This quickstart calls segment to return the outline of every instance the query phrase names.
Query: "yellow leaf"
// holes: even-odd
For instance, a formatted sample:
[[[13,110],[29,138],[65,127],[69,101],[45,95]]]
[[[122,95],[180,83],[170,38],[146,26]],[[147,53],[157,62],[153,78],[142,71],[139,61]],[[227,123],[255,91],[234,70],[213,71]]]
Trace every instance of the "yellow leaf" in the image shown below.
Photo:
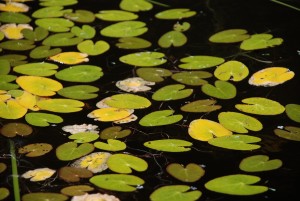
[[[24,37],[22,33],[20,32],[24,29],[28,29],[33,30],[33,29],[30,25],[26,24],[19,24],[17,25],[13,23],[11,24],[7,24],[3,25],[0,27],[0,31],[4,33],[5,37],[9,39],[22,39]]]
[[[4,102],[10,99],[11,97],[12,96],[6,93],[8,92],[4,90],[0,90],[0,101],[3,102]]]
[[[0,11],[15,12],[27,12],[29,9],[30,8],[26,5],[22,3],[12,2],[8,2],[5,4],[0,3]]]
[[[27,108],[24,107],[19,104],[16,100],[11,99],[6,102],[0,102],[0,117],[6,119],[18,119],[24,116],[27,112]]]
[[[50,60],[64,64],[76,64],[84,62],[88,62],[90,60],[87,58],[88,54],[77,52],[64,52],[53,56],[49,57],[49,61]]]
[[[133,112],[133,110],[129,109],[123,109],[108,107],[110,108],[103,108],[97,109],[88,114],[88,117],[93,118],[94,118],[97,120],[106,122],[111,121],[115,121],[126,118],[126,117],[130,116]]]
[[[38,111],[39,109],[37,105],[36,106],[37,101],[37,97],[34,95],[26,91],[24,91],[24,92],[21,96],[17,97],[16,96],[16,101],[21,105],[26,108],[34,111]]]
[[[48,168],[39,168],[37,169],[28,171],[23,174],[22,177],[28,179],[30,178],[30,181],[43,181],[51,177],[56,171]]]

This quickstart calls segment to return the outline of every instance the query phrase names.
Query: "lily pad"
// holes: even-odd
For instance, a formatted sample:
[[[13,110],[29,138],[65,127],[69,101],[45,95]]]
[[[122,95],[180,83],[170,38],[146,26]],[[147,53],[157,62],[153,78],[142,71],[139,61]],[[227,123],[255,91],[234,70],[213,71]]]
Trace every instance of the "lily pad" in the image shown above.
[[[211,112],[216,110],[221,109],[222,106],[220,105],[216,105],[216,102],[218,101],[211,99],[204,99],[202,100],[197,100],[186,104],[181,107],[180,109],[185,112]]]
[[[124,37],[132,37],[139,36],[143,34],[148,31],[148,28],[146,27],[146,23],[145,23],[141,21],[125,21],[123,22],[118,22],[114,24],[108,26],[104,28],[100,31],[100,33],[102,36],[119,38]]]
[[[92,132],[78,132],[73,134],[68,137],[70,139],[75,141],[73,142],[80,143],[85,143],[94,141],[99,138],[99,134]]]
[[[258,131],[262,130],[263,126],[261,122],[255,118],[241,113],[233,112],[222,112],[218,114],[218,119],[221,125],[222,125],[229,130],[230,130],[237,133],[248,133],[248,130],[254,131]]]
[[[167,186],[164,186],[157,189],[153,192],[151,193],[150,198],[151,201],[164,201],[168,200],[185,201],[194,201],[199,200],[202,194],[202,192],[198,190],[191,190],[190,186],[182,185],[171,185]]]
[[[51,6],[68,6],[73,5],[78,3],[78,0],[63,0],[65,1],[57,0],[41,0],[40,5],[41,6],[46,6],[50,7]]]
[[[229,30],[224,30],[216,33],[209,37],[209,41],[211,42],[218,43],[233,43],[240,42],[249,38],[250,36],[247,32],[247,30],[243,29],[227,29]]]
[[[100,40],[95,43],[91,40],[85,40],[77,45],[77,48],[80,52],[85,53],[92,56],[103,54],[105,52],[109,50],[110,46],[107,42]]]
[[[156,66],[164,64],[168,60],[164,59],[165,54],[164,53],[156,52],[136,52],[138,53],[134,53],[122,56],[118,59],[123,63],[135,66],[144,67],[149,67]]]
[[[152,9],[153,7],[153,6],[149,1],[143,0],[121,0],[119,7],[123,10],[134,12],[144,11],[148,11]]]
[[[62,189],[61,188],[61,193],[68,196],[77,196],[86,194],[86,193],[94,190],[94,188],[88,185],[72,185],[74,186],[69,186]]]
[[[285,107],[287,116],[292,120],[296,122],[300,123],[300,105],[298,104],[287,104]]]
[[[216,81],[215,82],[215,86],[210,84],[204,84],[201,88],[202,92],[208,95],[209,96],[214,97],[220,99],[231,99],[235,97],[237,92],[236,87],[232,84],[230,82],[218,80]]]
[[[18,119],[24,116],[27,112],[27,108],[26,108],[22,106],[15,100],[8,100],[6,103],[1,101],[0,102],[0,117],[6,119]]]
[[[32,193],[26,194],[22,196],[22,201],[44,201],[48,200],[55,201],[64,201],[68,200],[68,196],[60,194],[61,193],[44,192],[40,192],[42,193]]]
[[[51,35],[50,36],[43,40],[42,44],[47,46],[58,47],[72,46],[76,45],[84,40],[82,39],[84,38],[78,37],[73,33],[67,32],[69,33],[58,33]]]
[[[13,40],[5,41],[0,43],[0,48],[8,50],[19,51],[24,51],[32,49],[35,47],[34,42],[29,40],[21,39],[19,40]]]
[[[46,45],[45,46],[43,45],[44,46],[39,46],[30,51],[30,57],[34,59],[41,59],[50,57],[58,54],[62,52],[62,49],[60,48],[55,48],[51,49],[51,47]]]
[[[10,65],[13,66],[19,65],[27,63],[26,58],[27,60],[27,56],[23,55],[15,54],[7,54],[0,56],[0,60],[5,60],[9,61]]]
[[[101,188],[114,191],[127,192],[132,192],[136,190],[138,186],[140,186],[144,184],[144,180],[138,177],[133,175],[121,174],[103,174],[101,175],[97,175],[91,178],[89,181],[93,184]]]
[[[50,60],[64,64],[68,64],[72,65],[73,64],[77,64],[85,62],[87,62],[90,60],[87,57],[88,55],[84,53],[76,52],[63,52],[56,55],[49,57],[49,61]],[[91,65],[87,65],[90,67],[79,67],[81,68],[91,69]]]
[[[251,151],[252,150],[258,149],[262,146],[255,144],[250,144],[252,143],[256,143],[261,141],[261,138],[243,134],[244,135],[240,135],[234,134],[235,135],[224,136],[216,138],[213,138],[208,141],[208,143],[214,146],[215,146],[227,149],[236,150],[247,151],[247,150]]]
[[[178,47],[182,46],[186,44],[188,39],[187,38],[184,34],[178,31],[169,31],[161,36],[158,41],[159,46],[163,48],[170,48],[171,46]]]
[[[112,126],[107,128],[102,131],[101,130],[100,137],[100,138],[105,140],[110,139],[116,139],[123,138],[131,134],[131,130],[127,129],[123,129],[122,131],[122,127],[118,126]],[[95,147],[97,147],[96,144]]]
[[[121,151],[126,149],[126,144],[124,142],[117,140],[113,139],[109,139],[108,138],[107,143],[101,142],[95,142],[94,145],[96,148],[103,150],[110,151]]]
[[[10,23],[23,24],[27,24],[31,22],[31,18],[26,15],[22,13],[12,12],[1,12],[0,15],[0,22],[5,23]]]
[[[183,32],[184,32],[190,29],[191,25],[191,24],[187,22],[183,22],[182,24],[178,22],[175,24],[174,23],[173,29],[174,31]]]
[[[81,178],[91,178],[93,175],[94,174],[90,171],[84,168],[68,167],[69,166],[60,168],[58,174],[59,178],[67,182],[79,182]]]
[[[132,169],[133,170],[140,172],[146,171],[148,167],[148,163],[144,160],[138,157],[132,155],[124,154],[114,154],[108,159],[107,164],[110,170],[114,171],[114,172],[126,174],[132,173]]]
[[[95,93],[99,91],[99,88],[89,85],[74,85],[76,86],[65,87],[58,91],[57,93],[62,96],[67,98],[79,100],[87,100],[96,98],[98,95],[99,94]]]
[[[143,117],[139,122],[140,125],[148,127],[159,126],[167,125],[176,123],[180,121],[183,117],[181,114],[173,115],[175,111],[171,110],[163,110],[159,111],[155,111],[148,114]]]
[[[184,89],[185,87],[185,85],[179,84],[175,84],[171,85],[168,85],[163,87],[159,89],[152,95],[152,99],[156,101],[167,101],[183,99],[188,97],[193,93],[193,89]]]
[[[216,66],[221,64],[225,61],[223,58],[211,56],[197,55],[199,56],[191,56],[185,57],[179,60],[184,64],[180,64],[179,67],[183,69],[192,70],[196,70],[208,68]]]
[[[84,143],[79,145],[75,142],[68,142],[61,145],[56,148],[56,155],[59,160],[66,161],[70,161],[81,157],[90,153],[94,150],[94,146],[92,144],[88,143]]]
[[[141,49],[150,47],[152,45],[151,42],[148,41],[144,39],[136,37],[123,37],[119,39],[117,44],[115,45],[119,48],[124,49]]]
[[[202,78],[208,78],[212,77],[212,74],[208,72],[204,71],[184,71],[186,72],[181,72],[173,74],[171,77],[173,79],[183,84],[194,86],[199,86],[208,83],[207,81]]]
[[[67,19],[61,18],[41,18],[43,19],[39,19],[35,20],[35,24],[38,26],[48,30],[48,31],[55,32],[66,32],[70,30],[71,29],[69,28],[74,26],[74,23],[71,21]]]
[[[299,127],[289,126],[285,126],[284,129],[279,129],[279,128],[274,130],[275,135],[276,135],[282,138],[289,140],[296,141],[300,141],[300,129]]]
[[[240,169],[247,172],[257,172],[274,170],[280,168],[282,165],[282,161],[279,159],[275,159],[269,160],[269,156],[265,155],[255,155],[243,159],[240,163],[239,166]]]
[[[0,11],[15,12],[26,12],[30,9],[29,8],[26,4],[22,3],[14,2],[7,2],[6,4],[2,4],[1,2],[0,7]]]
[[[161,68],[138,68],[136,71],[137,75],[145,80],[153,82],[160,82],[164,81],[164,77],[167,77],[172,75],[172,72],[170,70]]]
[[[27,136],[31,134],[32,134],[33,130],[32,127],[26,124],[22,123],[15,122],[13,123],[8,123],[2,126],[1,130],[0,131],[1,134],[6,137],[14,137],[18,135],[21,136]]]
[[[245,104],[236,104],[235,107],[239,110],[243,112],[254,114],[263,115],[277,115],[282,113],[285,111],[285,107],[281,105],[281,104],[277,102],[266,98],[258,97],[250,97],[252,98],[247,98],[242,100],[242,102]]]
[[[41,100],[37,102],[38,107],[43,110],[47,110],[52,112],[65,113],[69,113],[81,111],[83,106],[84,106],[84,103],[80,101],[71,99],[61,99],[57,98],[59,99],[49,99]]]
[[[44,127],[49,126],[50,126],[50,123],[56,124],[64,122],[63,121],[63,120],[60,116],[52,114],[42,113],[34,112],[36,113],[27,113],[25,116],[25,118],[26,122],[34,126]]]
[[[281,38],[273,38],[273,35],[271,34],[255,34],[250,36],[250,38],[243,41],[240,46],[240,49],[245,50],[254,50],[263,49],[280,45],[283,43],[283,39]]]
[[[36,76],[49,76],[54,75],[57,71],[55,70],[59,68],[58,67],[57,65],[45,62],[41,62],[37,63],[30,63],[17,66],[14,67],[13,70],[14,71],[21,74]]]
[[[21,32],[25,38],[31,41],[40,41],[44,39],[48,36],[49,33],[48,30],[41,27],[37,27],[33,30],[29,29],[23,29]]]
[[[231,80],[236,82],[240,81],[244,79],[248,76],[249,72],[249,70],[247,66],[246,66],[242,63],[241,62],[232,60],[224,63],[217,67],[214,72],[215,77],[219,79],[224,81]]]
[[[6,60],[1,60],[0,58],[0,67],[1,65],[0,71],[0,75],[5,75],[9,74],[11,66],[10,68],[10,62]]]
[[[95,20],[95,16],[93,12],[86,10],[75,10],[75,12],[68,12],[64,14],[64,17],[75,22],[84,23],[90,23],[94,21]]]
[[[16,84],[14,83],[10,83],[14,81],[15,81],[17,77],[13,75],[0,75],[0,90],[12,90],[17,89],[20,87]]]
[[[216,192],[221,193],[232,195],[246,196],[259,194],[268,191],[268,187],[264,186],[257,185],[253,185],[261,180],[260,177],[254,176],[252,175],[237,174],[233,175],[229,175],[213,179],[204,184],[206,189]]]
[[[151,102],[146,98],[138,95],[128,94],[118,94],[116,95],[110,96],[110,98],[106,100],[105,99],[105,103],[111,107],[126,109],[139,109],[148,108],[151,104]]]
[[[96,34],[96,29],[91,26],[87,25],[83,25],[82,28],[81,28],[77,26],[72,27],[71,29],[71,33],[75,34],[77,37],[85,39],[90,39],[94,38],[94,37]]]
[[[8,189],[3,187],[0,187],[0,200],[4,200],[6,198],[10,195],[10,193]]]
[[[22,177],[26,179],[30,179],[30,181],[35,182],[43,181],[53,176],[56,171],[52,169],[48,168],[36,168],[38,169],[30,170],[28,171],[23,174],[22,173]]]
[[[138,15],[134,13],[126,11],[120,10],[102,10],[97,14],[95,14],[96,17],[102,20],[107,21],[123,21],[134,20],[138,18]]]
[[[197,14],[195,11],[191,11],[190,9],[186,8],[177,8],[175,9],[170,9],[160,12],[155,15],[155,17],[159,19],[170,20],[179,20],[185,18],[189,18]]]
[[[183,152],[190,151],[191,149],[192,143],[188,141],[177,139],[163,139],[161,140],[157,140],[149,141],[144,143],[144,146],[158,151],[171,152]]]
[[[166,171],[173,177],[181,181],[186,182],[195,182],[197,181],[205,174],[205,170],[199,165],[194,163],[190,163],[185,166],[182,165],[178,163],[171,163],[166,167]]]
[[[32,17],[37,18],[56,18],[61,17],[66,13],[72,12],[72,10],[70,9],[62,10],[65,8],[62,6],[50,6],[48,7],[44,7],[36,10],[32,13]]]
[[[44,155],[51,151],[53,148],[51,144],[45,143],[33,143],[35,144],[30,144],[22,147],[18,149],[18,153],[21,154],[26,154],[27,157],[36,157]]]

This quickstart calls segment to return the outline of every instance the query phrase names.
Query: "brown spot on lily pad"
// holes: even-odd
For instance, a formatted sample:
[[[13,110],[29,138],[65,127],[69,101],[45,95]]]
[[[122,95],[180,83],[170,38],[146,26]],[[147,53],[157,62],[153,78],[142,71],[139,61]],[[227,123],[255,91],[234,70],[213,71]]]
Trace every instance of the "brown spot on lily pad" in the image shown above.
[[[19,148],[18,152],[21,154],[26,154],[27,157],[36,157],[41,156],[49,152],[53,149],[52,145],[47,143],[37,143],[33,144],[30,144],[23,147]]]

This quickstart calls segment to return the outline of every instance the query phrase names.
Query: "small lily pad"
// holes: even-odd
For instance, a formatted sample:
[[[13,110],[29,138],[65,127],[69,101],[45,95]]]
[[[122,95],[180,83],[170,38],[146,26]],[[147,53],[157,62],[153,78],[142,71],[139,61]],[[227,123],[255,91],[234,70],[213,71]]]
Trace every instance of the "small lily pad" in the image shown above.
[[[186,8],[177,8],[175,9],[170,9],[160,12],[155,15],[155,17],[159,19],[170,20],[179,20],[185,18],[189,18],[197,14],[195,11],[191,11],[190,9]]]
[[[172,72],[169,70],[161,68],[138,68],[136,71],[137,75],[145,80],[155,82],[160,82],[164,81],[164,77],[167,77],[172,75]]]
[[[51,47],[46,45],[45,46],[43,45],[44,46],[39,46],[37,47],[32,50],[31,50],[30,54],[30,58],[36,59],[40,59],[47,58],[53,56],[62,52],[62,49],[60,48],[55,48],[51,49]]]
[[[209,37],[209,41],[211,42],[218,43],[233,43],[240,42],[249,38],[250,36],[247,32],[247,30],[243,29],[227,29],[229,30],[224,30],[216,33]]]
[[[0,174],[4,172],[7,168],[7,165],[4,163],[0,163]],[[0,198],[0,200],[1,200],[1,199]]]
[[[187,43],[187,37],[182,33],[178,31],[169,31],[161,36],[158,41],[159,46],[163,48],[170,48],[171,46],[178,47],[182,46]]]
[[[120,10],[102,10],[97,14],[95,14],[96,17],[102,20],[107,21],[123,21],[134,20],[138,18],[138,15],[134,13],[126,11]]]
[[[156,66],[164,64],[168,60],[164,59],[165,54],[164,53],[156,52],[136,52],[138,53],[134,53],[126,55],[125,55],[119,58],[120,61],[126,64],[142,67],[149,67]]]
[[[246,66],[242,63],[241,62],[232,60],[224,63],[217,67],[214,72],[215,77],[219,79],[224,81],[231,80],[237,82],[242,80],[248,76],[249,72],[249,70],[247,66]]]
[[[66,166],[68,167],[63,167],[59,169],[58,174],[59,178],[67,182],[79,182],[81,178],[89,178],[93,176],[93,173],[90,171],[84,168],[70,167]]]
[[[225,61],[223,58],[211,56],[198,55],[196,56],[191,56],[185,57],[179,60],[184,64],[179,64],[179,67],[183,69],[192,70],[196,70],[208,68],[221,64]]]
[[[174,84],[172,85],[168,85],[163,87],[159,89],[152,95],[152,99],[158,101],[167,101],[183,99],[188,97],[193,93],[193,89],[184,89],[185,87],[185,85],[179,84]]]
[[[122,127],[118,126],[112,126],[107,128],[102,131],[101,130],[100,137],[100,138],[105,140],[110,139],[114,139],[123,138],[131,134],[131,130],[127,129],[123,129],[122,131]]]
[[[148,31],[148,28],[146,27],[146,23],[145,23],[141,21],[125,21],[123,22],[118,22],[114,24],[108,26],[104,28],[100,31],[100,33],[102,36],[118,38],[125,37],[134,37],[139,36],[143,34]]]
[[[0,200],[4,200],[6,198],[10,195],[10,193],[8,189],[3,187],[0,187]]]
[[[164,139],[162,140],[157,140],[149,141],[144,143],[144,146],[158,151],[171,152],[183,152],[190,151],[191,149],[192,143],[188,141],[177,139]]]
[[[68,137],[70,139],[75,141],[73,142],[80,143],[85,143],[94,141],[99,138],[99,134],[92,132],[78,132],[73,134]]]
[[[187,22],[183,22],[182,24],[178,22],[175,24],[174,23],[173,29],[174,31],[183,32],[184,32],[190,29],[191,25],[191,24]]]
[[[48,36],[49,33],[47,29],[41,27],[37,27],[33,30],[29,29],[23,29],[21,32],[25,38],[31,41],[40,41],[44,39]]]
[[[48,30],[48,31],[55,32],[66,32],[70,30],[71,29],[69,28],[74,26],[74,23],[71,21],[67,19],[61,18],[41,18],[43,19],[39,19],[35,20],[35,24],[38,26]]]
[[[121,151],[126,149],[126,144],[124,142],[117,140],[113,139],[109,139],[108,138],[107,143],[101,142],[95,142],[94,145],[96,148],[108,151]]]
[[[49,126],[50,126],[50,123],[56,124],[64,122],[63,121],[63,120],[60,116],[52,114],[42,113],[34,112],[36,113],[27,113],[25,116],[25,118],[26,122],[34,126],[44,127]]]
[[[84,106],[84,103],[80,101],[71,99],[44,99],[46,100],[41,100],[37,102],[38,107],[43,110],[46,110],[54,112],[63,113],[69,113],[81,111],[83,106]]]
[[[75,12],[68,12],[64,14],[64,17],[75,22],[84,23],[90,23],[94,21],[95,20],[95,16],[93,12],[86,10],[75,10]]]
[[[42,193],[29,193],[22,196],[22,201],[44,201],[48,200],[55,201],[65,201],[69,199],[68,196],[60,194],[61,193],[44,192],[40,192]]]
[[[111,107],[127,109],[139,109],[148,108],[151,104],[151,102],[146,98],[138,95],[128,94],[118,94],[110,97],[109,99],[105,100],[105,103]]]
[[[202,100],[197,100],[186,104],[181,107],[180,109],[185,112],[211,112],[216,110],[221,109],[222,106],[220,105],[216,105],[216,102],[218,101],[211,99],[204,99]]]
[[[150,1],[142,0],[121,0],[120,5],[119,5],[122,10],[130,11],[132,12],[147,11],[151,10],[153,7],[152,3],[148,2]]]
[[[48,168],[36,168],[38,169],[30,170],[22,174],[22,177],[26,179],[30,179],[30,181],[35,182],[43,181],[53,176],[56,171],[52,169]]]
[[[119,48],[124,49],[141,49],[150,47],[153,44],[147,40],[141,38],[135,37],[123,37],[119,39],[117,44],[115,45]]]
[[[274,130],[275,135],[276,135],[282,138],[289,140],[296,141],[300,141],[300,129],[299,127],[289,126],[285,126],[284,129],[279,129],[279,128]]]
[[[173,74],[171,77],[173,79],[183,84],[194,86],[198,86],[203,85],[207,83],[209,83],[203,78],[208,78],[212,77],[212,74],[208,72],[204,71],[184,71],[186,72],[181,72]]]
[[[80,52],[85,53],[92,56],[103,54],[105,52],[109,50],[110,46],[107,42],[100,40],[94,43],[92,40],[85,40],[77,45],[77,48]]]
[[[84,40],[82,39],[84,38],[78,37],[73,33],[69,32],[67,33],[59,33],[51,35],[50,36],[43,40],[42,44],[47,46],[58,47],[72,46],[76,45]]]
[[[17,77],[13,75],[0,75],[0,90],[12,90],[17,89],[20,87],[16,84],[14,83],[10,83],[14,81],[15,81]]]
[[[35,47],[34,42],[29,40],[21,39],[19,40],[13,40],[5,41],[0,43],[0,48],[9,50],[18,51],[24,51],[32,49]]]
[[[72,10],[71,9],[63,10],[65,8],[62,6],[48,6],[36,10],[32,13],[32,17],[37,18],[55,18],[62,17],[65,13],[72,12]]]
[[[57,65],[45,62],[41,62],[37,63],[31,63],[20,65],[14,67],[13,70],[14,71],[21,74],[36,76],[49,76],[54,75],[57,71],[55,70],[59,68],[58,67]]]
[[[231,99],[235,97],[237,92],[236,87],[232,84],[230,82],[218,80],[216,81],[215,82],[215,86],[210,84],[203,84],[201,88],[202,92],[212,97],[214,97],[220,99]]]
[[[92,144],[88,143],[84,143],[79,145],[75,142],[68,142],[61,145],[56,148],[56,155],[59,160],[66,161],[70,161],[81,157],[90,153],[94,150],[94,146]]]
[[[274,170],[280,168],[282,165],[282,161],[279,159],[275,159],[269,160],[269,156],[265,155],[255,155],[243,159],[240,163],[239,166],[240,169],[247,172],[257,172]]]
[[[245,50],[252,50],[263,49],[280,45],[283,43],[283,39],[281,38],[273,38],[273,35],[271,34],[255,34],[250,36],[250,38],[243,41],[240,46],[240,49]]]
[[[298,104],[287,104],[285,107],[287,116],[292,120],[296,122],[300,123],[300,105]]]
[[[182,165],[178,163],[171,163],[166,167],[166,171],[172,176],[177,179],[184,182],[195,182],[199,180],[205,173],[205,170],[199,165],[194,163],[190,163],[185,166]]]
[[[78,52],[63,52],[56,55],[49,57],[49,61],[50,60],[64,64],[68,64],[72,65],[73,64],[77,64],[89,61],[88,56],[87,54]],[[92,67],[89,65],[87,65],[91,67],[79,67],[82,68],[90,69]],[[74,71],[76,71],[75,69]]]
[[[140,125],[148,127],[159,126],[167,125],[176,123],[180,121],[183,117],[181,114],[174,115],[172,114],[176,111],[170,110],[162,110],[160,111],[155,111],[148,114],[143,117],[139,122]]]
[[[67,98],[79,100],[87,100],[96,98],[98,95],[99,94],[95,93],[99,91],[99,88],[89,85],[74,85],[76,86],[65,87],[59,90],[57,93],[62,96]]]
[[[90,39],[94,38],[94,37],[96,33],[96,29],[91,26],[87,25],[83,25],[82,28],[81,28],[77,26],[72,27],[71,29],[71,33],[75,34],[77,37],[85,39]]]
[[[124,154],[114,154],[108,159],[107,164],[110,170],[115,171],[113,172],[121,173],[125,174],[132,173],[132,169],[133,170],[140,172],[146,171],[148,167],[148,163],[144,160],[138,157],[132,155]]]
[[[18,149],[18,153],[21,154],[26,154],[27,157],[36,157],[44,155],[51,151],[53,148],[51,144],[45,143],[33,143],[35,144],[30,144],[22,147]]]
[[[1,130],[0,131],[1,134],[6,137],[14,137],[18,135],[21,136],[27,136],[31,134],[32,134],[33,130],[32,127],[26,124],[22,123],[15,122],[13,123],[8,123],[2,126]]]

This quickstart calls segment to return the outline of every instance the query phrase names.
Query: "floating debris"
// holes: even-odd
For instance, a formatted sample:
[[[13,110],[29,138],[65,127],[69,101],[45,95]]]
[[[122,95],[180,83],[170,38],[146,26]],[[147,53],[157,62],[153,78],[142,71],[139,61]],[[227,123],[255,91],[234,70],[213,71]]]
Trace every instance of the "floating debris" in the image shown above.
[[[51,177],[56,171],[48,168],[39,168],[37,169],[28,171],[23,174],[22,177],[26,179],[31,179],[29,180],[35,182],[38,181],[43,181]]]
[[[112,195],[104,194],[96,193],[98,194],[87,194],[86,192],[86,194],[78,196],[73,196],[71,200],[72,201],[94,201],[92,200],[99,201],[119,201],[121,200],[116,197]]]
[[[137,77],[132,77],[134,78],[128,78],[124,80],[120,81],[117,82],[116,85],[118,88],[124,91],[129,92],[142,92],[151,90],[151,87],[147,86],[148,85],[153,86],[151,85],[155,85],[155,82],[153,82],[147,81],[141,78]]]
[[[0,31],[4,33],[5,37],[9,39],[20,39],[24,38],[24,37],[21,31],[24,29],[28,29],[33,30],[33,29],[30,25],[26,24],[19,24],[17,25],[14,23],[10,24],[5,24],[0,27]]]
[[[69,125],[62,127],[62,130],[66,132],[68,132],[72,134],[83,132],[88,132],[99,133],[99,131],[97,131],[98,127],[97,125],[87,124],[83,124],[79,125],[75,124],[76,125]]]

